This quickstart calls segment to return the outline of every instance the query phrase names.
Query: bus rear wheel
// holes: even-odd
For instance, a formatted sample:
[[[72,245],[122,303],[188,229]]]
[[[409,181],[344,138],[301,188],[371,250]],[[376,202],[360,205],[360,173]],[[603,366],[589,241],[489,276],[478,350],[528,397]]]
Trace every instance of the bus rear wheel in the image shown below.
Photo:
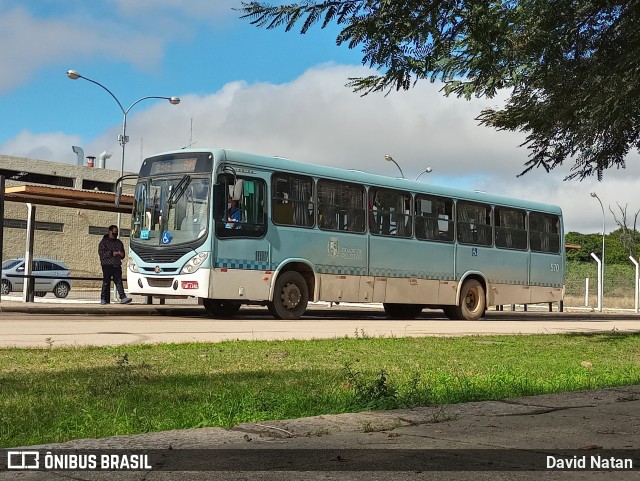
[[[226,301],[222,301],[214,299],[203,299],[203,305],[207,313],[212,317],[232,317],[237,314],[241,306],[240,302]]]
[[[450,319],[469,320],[477,320],[484,316],[486,308],[486,304],[485,291],[483,285],[475,279],[471,279],[464,282],[460,295],[460,301],[458,306],[447,306],[443,309],[445,313]]]
[[[308,287],[304,278],[300,273],[294,271],[290,271],[282,274],[277,278],[274,290],[273,300],[268,307],[270,312],[276,319],[291,320],[296,320],[300,318],[306,310],[309,298]]]

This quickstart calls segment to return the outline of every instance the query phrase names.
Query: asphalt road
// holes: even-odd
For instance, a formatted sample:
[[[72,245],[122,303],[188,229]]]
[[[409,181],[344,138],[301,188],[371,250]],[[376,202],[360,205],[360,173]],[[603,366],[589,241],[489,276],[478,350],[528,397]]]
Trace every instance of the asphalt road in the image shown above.
[[[488,311],[486,318],[479,321],[452,321],[445,318],[441,311],[424,310],[419,319],[393,320],[386,318],[383,309],[349,305],[331,306],[312,306],[301,320],[293,321],[274,320],[264,307],[243,307],[236,318],[224,319],[209,319],[202,308],[197,306],[121,305],[101,306],[93,304],[41,304],[1,303],[0,308],[0,347],[30,347],[104,345],[180,342],[217,342],[227,340],[270,340],[359,337],[453,336],[466,335],[585,333],[609,331],[640,332],[640,316],[629,312],[594,313],[590,312],[536,312]]]

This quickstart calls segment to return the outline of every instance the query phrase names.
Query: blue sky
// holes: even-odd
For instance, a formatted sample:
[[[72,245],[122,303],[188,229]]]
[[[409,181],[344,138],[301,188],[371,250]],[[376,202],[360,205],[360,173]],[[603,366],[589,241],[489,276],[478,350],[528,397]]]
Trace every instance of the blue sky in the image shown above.
[[[397,176],[399,170],[383,156],[391,153],[411,180],[428,166],[434,172],[420,176],[421,181],[487,191],[558,204],[563,208],[568,229],[598,233],[603,222],[599,204],[588,193],[596,190],[605,205],[607,230],[617,227],[607,206],[628,205],[631,212],[640,209],[640,195],[636,180],[640,171],[636,153],[629,158],[627,170],[606,171],[604,181],[562,182],[571,165],[550,174],[538,171],[516,178],[528,156],[526,149],[517,147],[524,139],[523,134],[498,132],[479,126],[474,119],[485,105],[499,105],[501,99],[465,101],[441,96],[440,85],[421,82],[412,91],[361,97],[345,87],[349,77],[376,73],[362,66],[360,51],[334,45],[338,28],[314,29],[308,34],[259,29],[239,17],[240,0],[0,0],[0,83],[0,154],[63,162],[76,163],[72,145],[82,146],[86,155],[112,154],[106,167],[120,170],[121,154],[117,139],[123,115],[108,93],[84,79],[70,80],[65,73],[70,68],[110,89],[126,108],[143,96],[179,96],[183,101],[175,107],[165,101],[148,99],[134,106],[127,117],[126,170],[137,170],[143,157],[193,143],[193,147],[222,147]]]

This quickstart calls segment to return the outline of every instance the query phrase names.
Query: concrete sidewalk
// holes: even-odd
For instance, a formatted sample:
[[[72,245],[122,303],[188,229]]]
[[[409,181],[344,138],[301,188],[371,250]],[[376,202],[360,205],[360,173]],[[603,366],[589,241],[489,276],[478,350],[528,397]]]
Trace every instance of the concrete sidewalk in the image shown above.
[[[205,428],[106,438],[76,440],[61,444],[31,447],[43,454],[60,450],[124,450],[132,453],[136,450],[148,450],[151,469],[140,471],[110,471],[106,472],[68,471],[55,473],[42,471],[5,471],[0,459],[0,479],[32,481],[49,479],[158,481],[162,480],[247,479],[274,480],[305,479],[405,480],[414,479],[442,480],[446,479],[503,480],[572,479],[634,480],[640,478],[640,385],[599,390],[390,411],[318,416],[309,418],[238,425],[232,429]],[[577,468],[559,469],[558,463],[577,460]],[[599,469],[592,469],[592,458],[601,463]],[[192,470],[197,466],[209,471]],[[184,472],[171,471],[179,466]]]

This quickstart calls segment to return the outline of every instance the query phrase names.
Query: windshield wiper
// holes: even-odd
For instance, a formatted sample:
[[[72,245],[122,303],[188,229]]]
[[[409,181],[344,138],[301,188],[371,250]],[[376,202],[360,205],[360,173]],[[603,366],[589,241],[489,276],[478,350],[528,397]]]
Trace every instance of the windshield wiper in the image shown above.
[[[184,193],[189,185],[191,181],[191,176],[185,175],[176,186],[175,189],[172,189],[169,198],[167,202],[169,207],[177,203]]]

